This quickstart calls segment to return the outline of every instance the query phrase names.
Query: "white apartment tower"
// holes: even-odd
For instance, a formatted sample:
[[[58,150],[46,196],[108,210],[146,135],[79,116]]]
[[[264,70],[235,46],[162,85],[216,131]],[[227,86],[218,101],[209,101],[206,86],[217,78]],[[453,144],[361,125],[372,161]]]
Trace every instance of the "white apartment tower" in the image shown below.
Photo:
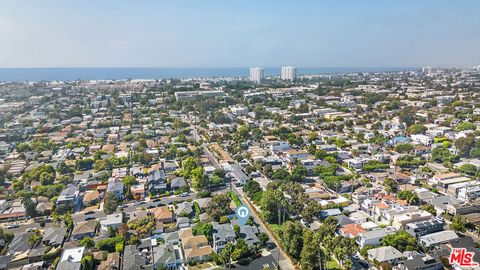
[[[422,73],[427,74],[431,74],[433,70],[433,68],[429,66],[426,66],[422,67]]]
[[[294,67],[286,66],[288,67],[282,67],[281,70],[281,79],[284,80],[294,81],[296,77],[297,69]]]
[[[264,72],[263,68],[255,67],[251,68],[250,69],[250,80],[255,82],[259,83],[263,80],[264,76]]]

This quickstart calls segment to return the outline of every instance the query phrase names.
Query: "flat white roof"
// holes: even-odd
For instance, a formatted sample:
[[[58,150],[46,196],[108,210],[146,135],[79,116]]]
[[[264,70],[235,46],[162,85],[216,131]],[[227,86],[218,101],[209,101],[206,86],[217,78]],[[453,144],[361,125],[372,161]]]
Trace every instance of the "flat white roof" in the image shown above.
[[[81,262],[82,258],[84,253],[85,247],[79,247],[77,248],[65,249],[61,257],[60,261]]]

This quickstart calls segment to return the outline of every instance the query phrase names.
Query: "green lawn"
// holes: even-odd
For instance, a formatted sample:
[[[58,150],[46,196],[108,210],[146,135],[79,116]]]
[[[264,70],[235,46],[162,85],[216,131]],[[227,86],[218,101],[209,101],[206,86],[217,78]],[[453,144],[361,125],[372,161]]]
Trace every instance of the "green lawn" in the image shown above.
[[[329,261],[328,261],[326,265],[326,268],[329,270],[339,270],[340,268],[339,264],[334,260],[333,259]]]
[[[212,268],[215,269],[221,269],[221,267],[217,267],[217,265],[215,263],[211,262],[205,262],[207,263],[198,264],[194,266],[189,266],[188,269],[193,270],[200,270]]]
[[[232,199],[236,205],[238,207],[242,205],[241,201],[240,200],[236,194],[232,191],[231,190],[230,195]]]

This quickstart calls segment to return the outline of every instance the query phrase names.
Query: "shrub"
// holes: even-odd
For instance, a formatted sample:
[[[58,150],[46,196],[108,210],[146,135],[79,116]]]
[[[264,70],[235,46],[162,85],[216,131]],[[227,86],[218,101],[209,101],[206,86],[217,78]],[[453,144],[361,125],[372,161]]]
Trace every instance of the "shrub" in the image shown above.
[[[238,207],[242,205],[241,201],[240,200],[236,194],[232,191],[231,191],[230,195],[232,199],[236,205]]]

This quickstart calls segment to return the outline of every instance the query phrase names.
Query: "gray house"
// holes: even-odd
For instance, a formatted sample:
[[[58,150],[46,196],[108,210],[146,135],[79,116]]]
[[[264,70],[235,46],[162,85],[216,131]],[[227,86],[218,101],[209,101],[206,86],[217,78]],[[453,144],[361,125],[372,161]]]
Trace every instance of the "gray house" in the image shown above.
[[[451,241],[459,238],[455,231],[449,230],[444,230],[446,231],[442,231],[422,236],[419,238],[419,242],[423,245],[427,247],[434,246],[440,244],[447,243]]]
[[[119,181],[109,181],[107,187],[107,192],[110,193],[114,194],[117,198],[117,199],[122,200],[124,199],[124,186],[123,182]]]
[[[396,248],[389,246],[384,246],[382,247],[374,248],[367,251],[368,257],[369,259],[373,261],[377,261],[381,263],[386,262],[395,265],[405,258],[404,254],[396,249]]]
[[[187,186],[186,182],[184,178],[185,177],[177,177],[170,180],[170,185],[172,190],[178,190],[183,187]]]
[[[56,202],[57,205],[67,205],[71,206],[75,208],[76,207],[81,203],[79,190],[78,187],[77,187],[73,185],[69,185],[64,189],[58,197],[57,201]]]
[[[260,243],[259,239],[258,239],[257,235],[259,232],[256,226],[241,226],[240,229],[240,237],[242,237],[245,241],[249,247],[253,247],[259,243]]]
[[[432,219],[418,222],[410,223],[406,224],[405,230],[411,235],[417,238],[418,238],[425,235],[437,232],[442,231],[445,224],[445,223],[442,219],[438,218],[434,218]]]
[[[426,254],[428,255],[419,255],[410,257],[403,263],[405,270],[439,270],[444,269],[444,267],[439,257],[437,256],[433,256]]]
[[[89,221],[85,221],[76,223],[72,232],[72,239],[75,240],[80,240],[87,236],[93,238],[95,235],[97,228],[97,221],[95,220],[87,220]]]
[[[182,213],[187,215],[188,216],[192,216],[194,211],[193,210],[193,202],[182,202],[184,203],[177,204],[175,211],[174,211],[177,216],[181,215]]]
[[[180,250],[175,248],[171,243],[165,243],[167,244],[162,244],[154,247],[153,250],[154,265],[154,269],[159,269],[157,268],[163,267],[168,270],[178,269],[177,268],[182,262]]]
[[[137,246],[133,245],[126,245],[125,248],[123,258],[123,265],[122,269],[127,270],[138,270],[152,268],[152,266],[149,262],[149,256],[148,252],[142,252],[138,250]]]
[[[67,228],[49,227],[51,228],[47,228],[43,234],[42,242],[43,244],[55,247],[61,246],[63,244],[65,236],[67,232]]]
[[[216,223],[218,222],[214,222],[212,223],[213,227],[213,247],[214,251],[218,253],[219,252],[226,246],[228,242],[234,242],[236,237],[235,233],[230,223],[222,224]]]

